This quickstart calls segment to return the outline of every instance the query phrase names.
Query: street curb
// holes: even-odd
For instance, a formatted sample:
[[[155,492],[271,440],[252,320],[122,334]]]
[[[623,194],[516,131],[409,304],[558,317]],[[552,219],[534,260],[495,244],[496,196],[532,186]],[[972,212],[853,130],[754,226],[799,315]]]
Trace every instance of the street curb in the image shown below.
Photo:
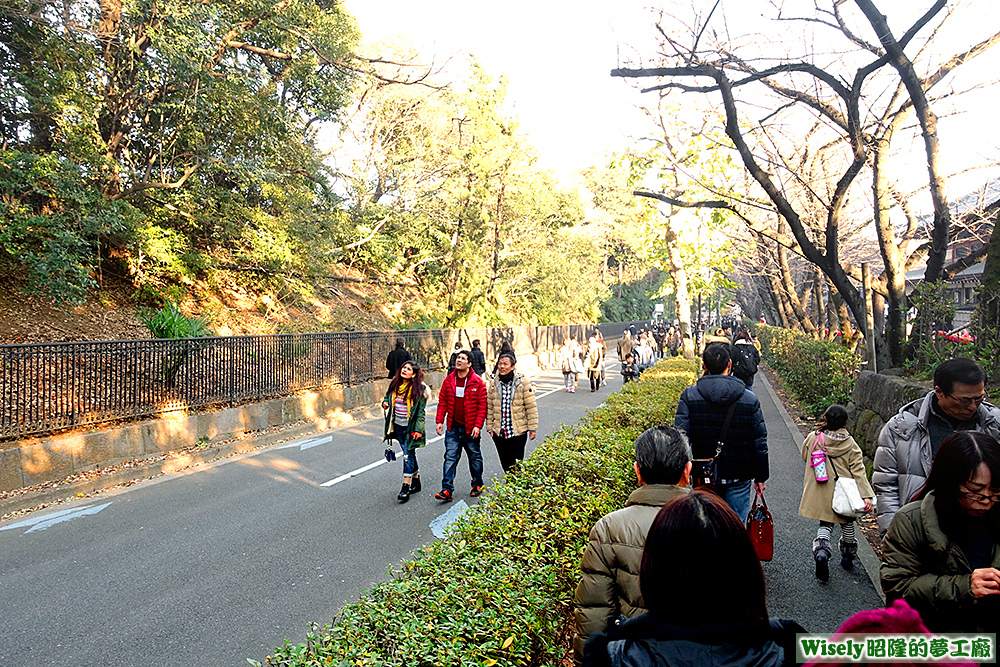
[[[862,534],[858,540],[859,545],[858,557],[875,590],[885,605],[885,593],[881,588],[879,572],[881,563],[868,541]],[[803,439],[800,431],[767,379],[762,373],[758,373],[753,385],[755,389],[758,382],[763,382],[769,396],[778,409],[782,417],[785,426],[793,436],[792,441],[799,442]]]
[[[162,460],[139,465],[95,478],[60,484],[41,491],[0,500],[0,516],[31,509],[36,509],[100,492],[119,486],[167,474],[177,474],[193,466],[208,464],[234,455],[252,452],[289,440],[354,424],[381,415],[380,407],[376,405],[359,408],[348,413],[354,421],[336,424],[331,420],[323,419],[302,423],[243,439],[192,450],[181,450]]]

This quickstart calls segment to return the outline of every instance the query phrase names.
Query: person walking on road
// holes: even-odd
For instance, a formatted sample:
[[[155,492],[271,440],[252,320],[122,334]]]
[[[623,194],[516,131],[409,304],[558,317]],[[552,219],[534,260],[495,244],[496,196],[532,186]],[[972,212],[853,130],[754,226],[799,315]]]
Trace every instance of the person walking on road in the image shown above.
[[[747,387],[752,389],[755,375],[757,373],[760,360],[760,352],[753,343],[749,329],[744,326],[738,331],[731,347],[731,355],[733,362],[733,375],[743,381]]]
[[[405,341],[402,337],[398,337],[395,342],[395,349],[387,355],[386,366],[389,380],[395,378],[399,369],[403,363],[412,359],[410,352],[405,349]]]
[[[582,578],[575,591],[575,611],[576,637],[574,641],[574,660],[577,665],[582,661],[584,645],[590,636],[606,630],[619,614],[630,618],[646,611],[640,593],[639,572],[643,545],[650,526],[662,506],[670,500],[686,493],[691,469],[691,451],[685,434],[670,426],[662,425],[645,431],[636,439],[634,469],[639,487],[630,494],[624,507],[602,517],[592,529],[581,563]]]
[[[571,363],[574,379],[573,391],[575,392],[578,387],[579,375],[585,371],[583,362],[586,357],[586,351],[577,340],[574,335],[571,339]]]
[[[617,344],[617,351],[619,360],[624,360],[628,354],[632,353],[634,346],[634,342],[629,331],[625,330]]]
[[[682,392],[674,423],[679,428],[685,431],[690,439],[695,459],[713,459],[716,471],[714,489],[744,521],[750,509],[752,484],[755,480],[763,490],[769,475],[767,437],[767,431],[759,400],[742,381],[730,375],[732,364],[728,343],[710,343],[702,354],[704,374],[696,383]],[[722,449],[718,449],[722,428],[731,406],[733,410],[729,430]]]
[[[937,633],[996,632],[1000,624],[1000,443],[990,435],[973,431],[960,431],[950,436],[942,443],[934,460],[925,485],[916,499],[896,512],[883,542],[883,561],[879,572],[887,604],[902,598],[919,612],[928,630]]]
[[[596,392],[601,384],[601,379],[603,371],[603,346],[598,342],[596,334],[590,337],[587,351],[586,366],[591,388],[591,392]]]
[[[576,374],[574,361],[579,362],[570,339],[566,338],[559,352],[560,360],[560,366],[564,379],[564,387],[567,393],[575,392],[576,388]]]
[[[483,486],[483,460],[480,447],[481,431],[487,415],[487,402],[486,387],[482,379],[471,369],[471,352],[462,349],[455,356],[455,371],[447,376],[440,391],[436,419],[436,433],[445,435],[445,453],[441,491],[435,494],[436,499],[447,502],[453,499],[455,474],[463,449],[468,458],[471,481],[471,496],[476,497],[482,494]]]
[[[493,440],[498,452],[502,468],[506,474],[519,461],[523,460],[527,438],[534,440],[538,429],[538,414],[534,387],[530,380],[515,370],[515,360],[512,354],[503,353],[498,360],[498,372],[490,381],[487,387],[487,407],[486,428]]]
[[[448,368],[448,374],[454,373],[455,368],[455,361],[459,353],[462,349],[461,341],[457,341],[454,346],[454,350],[449,359]]]
[[[403,363],[390,384],[381,406],[385,412],[385,425],[384,434],[386,440],[394,439],[401,444],[403,459],[403,485],[396,499],[401,503],[406,503],[410,495],[421,490],[416,450],[426,444],[425,423],[425,409],[431,393],[429,388],[424,384],[424,372],[415,361],[410,360]]]
[[[480,339],[476,339],[472,341],[472,349],[470,350],[472,357],[472,369],[481,377],[485,377],[487,367],[485,355],[480,346]]]
[[[852,569],[858,548],[854,518],[840,515],[833,511],[832,506],[836,477],[853,477],[865,502],[865,512],[872,511],[875,494],[868,481],[862,451],[845,427],[848,419],[847,409],[839,405],[830,405],[824,413],[822,426],[804,438],[801,454],[806,463],[803,490],[799,511],[800,516],[819,521],[817,535],[813,542],[813,550],[816,577],[823,582],[829,579],[829,559],[831,555],[831,541],[834,524],[841,525],[841,537],[839,543],[842,567],[846,570]],[[826,467],[816,474],[813,458],[816,451],[822,451]],[[819,482],[818,474],[827,479]]]

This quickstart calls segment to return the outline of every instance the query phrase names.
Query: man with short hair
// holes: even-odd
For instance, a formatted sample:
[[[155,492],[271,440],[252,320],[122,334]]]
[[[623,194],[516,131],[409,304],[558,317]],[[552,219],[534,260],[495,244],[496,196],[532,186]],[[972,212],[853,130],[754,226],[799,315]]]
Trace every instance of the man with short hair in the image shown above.
[[[480,445],[480,433],[487,415],[487,399],[485,382],[471,368],[471,352],[461,349],[455,356],[455,370],[447,376],[440,390],[436,415],[436,431],[438,435],[445,434],[445,453],[441,491],[435,494],[436,499],[449,503],[453,498],[456,469],[464,448],[468,458],[471,481],[471,497],[477,497],[483,492],[483,461]]]
[[[934,371],[934,389],[921,398],[905,405],[886,424],[880,433],[873,466],[872,485],[876,493],[879,530],[884,534],[899,508],[912,500],[925,484],[934,458],[941,443],[954,432],[964,430],[982,431],[1000,440],[1000,408],[985,401],[985,372],[974,360],[957,356],[940,364]]]
[[[608,630],[608,624],[623,614],[630,618],[643,612],[638,578],[642,552],[647,533],[660,508],[670,500],[687,492],[691,467],[691,450],[685,435],[668,424],[646,430],[636,441],[634,468],[639,487],[629,495],[625,507],[602,517],[592,529],[581,563],[582,578],[576,589],[574,614],[577,634],[574,641],[574,661],[581,665],[583,646],[591,635]]]
[[[624,361],[627,355],[633,351],[634,345],[630,332],[626,329],[617,344],[618,359]]]
[[[716,467],[715,492],[726,501],[742,521],[746,519],[750,508],[752,483],[756,481],[762,488],[769,475],[767,432],[759,400],[746,386],[744,382],[731,375],[732,364],[728,343],[708,343],[702,355],[704,374],[696,384],[685,389],[680,398],[674,425],[687,433],[695,459],[715,459]],[[728,411],[735,404],[730,424],[721,452],[716,453]]]

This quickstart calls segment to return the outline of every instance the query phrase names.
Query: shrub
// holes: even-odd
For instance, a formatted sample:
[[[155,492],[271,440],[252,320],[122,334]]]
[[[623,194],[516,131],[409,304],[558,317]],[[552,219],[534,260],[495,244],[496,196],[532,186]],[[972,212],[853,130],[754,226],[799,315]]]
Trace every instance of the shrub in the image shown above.
[[[763,359],[780,378],[793,396],[810,416],[819,417],[828,405],[835,403],[845,404],[850,400],[859,367],[859,359],[839,342],[813,339],[802,332],[761,324],[757,324],[757,334],[761,343]]]
[[[296,646],[288,643],[266,659],[266,664],[283,666],[330,665],[560,665],[570,644],[572,595],[579,578],[579,564],[591,528],[602,515],[621,507],[636,484],[632,468],[634,440],[645,428],[672,420],[681,391],[697,379],[697,363],[678,358],[659,363],[587,416],[577,427],[565,427],[545,440],[532,455],[451,528],[449,536],[418,551],[392,581],[380,584],[340,611],[332,626],[311,628],[306,643]]]
[[[138,317],[147,328],[153,337],[158,339],[179,338],[197,338],[209,335],[208,322],[202,319],[184,315],[179,309],[176,303],[169,301],[160,309],[143,308],[138,313]]]

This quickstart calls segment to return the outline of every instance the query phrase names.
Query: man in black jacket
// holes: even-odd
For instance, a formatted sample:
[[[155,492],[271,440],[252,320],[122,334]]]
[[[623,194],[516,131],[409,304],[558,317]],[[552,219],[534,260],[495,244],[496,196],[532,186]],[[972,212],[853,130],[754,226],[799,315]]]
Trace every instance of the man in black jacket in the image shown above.
[[[412,356],[405,348],[405,341],[402,337],[398,337],[395,342],[395,349],[389,353],[386,362],[386,367],[388,371],[388,378],[394,378],[399,368],[407,361],[412,360]]]
[[[735,401],[736,405],[722,450],[716,458],[717,468],[715,490],[725,500],[741,519],[745,520],[750,508],[752,482],[756,481],[762,488],[769,475],[766,427],[758,398],[746,387],[745,383],[730,374],[732,366],[728,344],[710,343],[702,354],[704,374],[695,385],[689,387],[682,393],[673,425],[687,432],[692,447],[694,460],[714,457],[728,409]]]
[[[470,351],[472,355],[471,363],[473,369],[477,374],[484,378],[487,369],[485,355],[480,346],[480,339],[476,339],[472,341],[472,348]]]

